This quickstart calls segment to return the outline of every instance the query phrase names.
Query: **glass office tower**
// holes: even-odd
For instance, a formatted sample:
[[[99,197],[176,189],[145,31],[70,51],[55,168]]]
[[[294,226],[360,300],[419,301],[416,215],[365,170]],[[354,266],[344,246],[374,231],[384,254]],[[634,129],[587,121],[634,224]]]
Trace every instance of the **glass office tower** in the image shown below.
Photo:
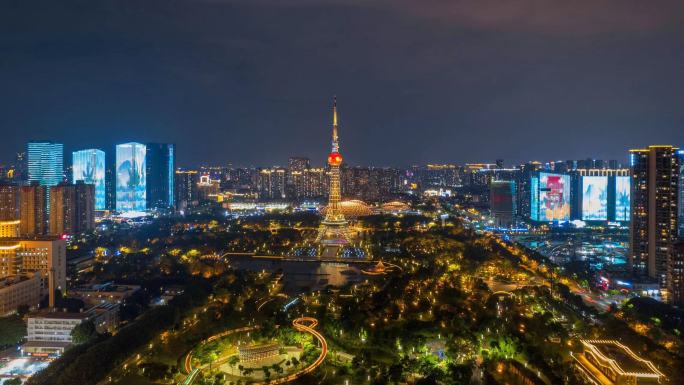
[[[146,164],[147,182],[146,186],[147,194],[146,196],[148,209],[165,209],[174,207],[174,183],[175,167],[174,152],[175,148],[174,144],[160,143],[148,143],[146,146]]]
[[[97,149],[83,149],[85,150],[75,151],[72,154],[73,170],[73,184],[80,180],[87,184],[91,184],[95,186],[95,210],[106,210],[105,196],[106,192],[105,185],[105,155],[104,151]]]
[[[63,178],[63,144],[49,141],[32,141],[28,143],[28,178],[29,182],[37,182],[43,186],[55,186],[62,182]]]
[[[133,142],[129,143],[116,145],[116,211],[123,212],[142,211],[146,210],[146,184],[147,180],[146,167],[146,145],[140,143]]]

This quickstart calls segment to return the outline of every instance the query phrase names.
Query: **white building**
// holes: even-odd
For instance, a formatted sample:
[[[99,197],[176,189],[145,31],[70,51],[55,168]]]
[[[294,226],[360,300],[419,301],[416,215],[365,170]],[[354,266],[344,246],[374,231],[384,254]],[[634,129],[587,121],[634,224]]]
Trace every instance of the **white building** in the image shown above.
[[[30,355],[37,356],[58,355],[63,353],[64,349],[72,343],[72,338],[71,333],[74,328],[90,316],[86,313],[73,313],[42,311],[29,315],[27,325],[27,343],[23,345],[22,349],[23,353]]]

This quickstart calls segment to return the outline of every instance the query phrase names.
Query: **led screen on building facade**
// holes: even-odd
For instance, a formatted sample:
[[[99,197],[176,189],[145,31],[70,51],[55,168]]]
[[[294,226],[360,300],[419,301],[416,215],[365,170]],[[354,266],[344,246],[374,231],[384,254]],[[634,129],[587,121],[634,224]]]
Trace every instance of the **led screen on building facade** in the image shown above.
[[[146,210],[146,145],[138,143],[128,143],[116,145],[116,208],[119,212],[142,211]]]
[[[616,176],[616,187],[615,220],[618,221],[630,221],[630,184],[631,186],[630,176]]]
[[[570,220],[570,177],[567,175],[539,172],[539,186],[538,221],[566,221]]]
[[[589,221],[603,221],[608,220],[608,176],[582,176],[582,220]]]
[[[106,193],[105,186],[105,155],[104,151],[93,149],[74,151],[72,154],[73,168],[73,182],[82,181],[87,184],[93,184],[95,187],[95,210],[106,210],[105,197]]]

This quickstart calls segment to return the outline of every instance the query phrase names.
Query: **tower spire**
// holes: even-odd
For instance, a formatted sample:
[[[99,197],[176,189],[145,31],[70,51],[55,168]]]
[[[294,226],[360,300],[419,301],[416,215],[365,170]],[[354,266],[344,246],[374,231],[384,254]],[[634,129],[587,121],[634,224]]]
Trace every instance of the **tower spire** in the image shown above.
[[[333,127],[332,148],[332,152],[335,153],[339,152],[338,131],[338,124],[337,105],[337,101],[336,96],[334,96],[333,105]]]

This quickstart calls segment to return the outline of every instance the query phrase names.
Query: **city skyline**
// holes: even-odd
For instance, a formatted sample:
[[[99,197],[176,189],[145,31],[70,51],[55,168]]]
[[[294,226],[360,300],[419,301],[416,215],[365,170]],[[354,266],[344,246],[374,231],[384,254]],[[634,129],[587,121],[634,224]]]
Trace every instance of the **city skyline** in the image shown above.
[[[467,159],[461,162],[451,160],[418,162],[402,164],[374,163],[358,163],[345,161],[343,167],[382,167],[410,169],[412,167],[431,165],[452,165],[463,166],[469,164],[496,164],[502,160],[504,168],[515,168],[531,162],[537,162],[543,164],[551,164],[559,162],[588,160],[605,162],[605,167],[609,167],[608,162],[616,162],[621,168],[629,168],[629,155],[631,150],[650,145],[668,145],[664,143],[648,143],[624,149],[624,156],[612,158],[597,156],[593,154],[587,154],[577,157],[569,157],[557,156],[549,159],[533,158],[525,158],[519,161],[499,157],[494,154],[484,154],[481,159]],[[199,163],[175,162],[178,169],[197,169],[205,167],[265,168],[276,167],[287,168],[289,158],[304,158],[310,160],[310,167],[324,167],[327,163],[327,155],[320,158],[298,153],[291,153],[284,158],[270,162],[263,160],[250,163],[240,159],[221,161],[217,163],[206,161],[199,161]],[[62,146],[65,154],[72,152],[93,151],[91,150],[101,151],[115,158],[116,146],[130,142],[123,141],[104,146],[96,146],[73,148],[63,141],[57,140],[37,140],[33,139],[26,142],[21,150],[6,154],[6,159],[0,160],[0,166],[10,166],[14,164],[18,154],[26,154],[27,144],[32,142],[43,143],[54,143]],[[69,157],[63,157],[64,161],[63,166],[65,170],[74,164]],[[134,142],[145,143],[152,143],[140,140],[134,140]],[[175,142],[167,144],[175,146]],[[673,142],[674,146],[680,146]]]
[[[355,143],[348,156],[357,163],[404,167],[412,164],[480,162],[500,157],[512,163],[555,158],[562,137],[562,158],[595,157],[625,159],[627,150],[654,143],[683,144],[683,79],[680,69],[684,63],[681,2],[667,1],[655,10],[635,3],[582,3],[583,7],[558,7],[528,0],[518,7],[503,7],[493,14],[469,1],[453,5],[437,4],[421,10],[407,2],[296,1],[288,5],[267,1],[238,0],[189,3],[154,1],[131,7],[101,1],[75,10],[45,2],[43,14],[29,1],[12,7],[13,20],[4,24],[2,83],[7,85],[0,93],[5,110],[0,126],[7,138],[0,146],[4,162],[28,140],[45,138],[65,142],[67,152],[84,148],[104,148],[129,141],[183,143],[177,156],[181,165],[195,166],[204,163],[278,164],[293,154],[324,160],[326,153],[312,144],[326,139],[324,110],[335,93],[341,100],[347,142]],[[61,137],[67,131],[73,134],[71,138]]]
[[[286,385],[571,385],[680,384],[684,361],[684,40],[684,1],[474,0],[78,0],[71,2],[24,0],[0,4],[0,83],[0,278],[0,385]]]

